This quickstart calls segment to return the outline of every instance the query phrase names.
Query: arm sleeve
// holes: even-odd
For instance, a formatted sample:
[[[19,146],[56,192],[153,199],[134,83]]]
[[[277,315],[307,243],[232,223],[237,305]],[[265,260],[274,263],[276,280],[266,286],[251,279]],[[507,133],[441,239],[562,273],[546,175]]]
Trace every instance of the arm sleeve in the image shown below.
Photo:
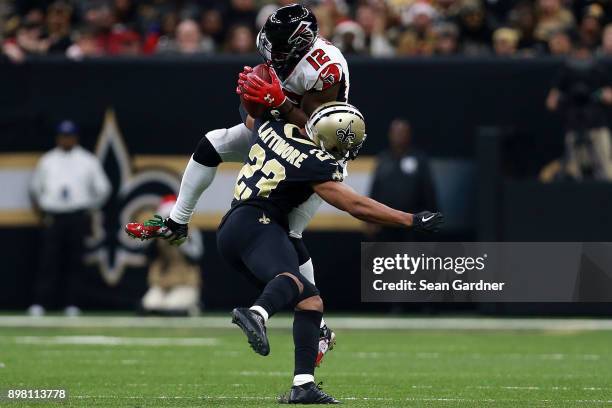
[[[38,202],[42,193],[43,189],[44,159],[41,159],[37,164],[30,182],[30,192],[31,196],[34,200]]]

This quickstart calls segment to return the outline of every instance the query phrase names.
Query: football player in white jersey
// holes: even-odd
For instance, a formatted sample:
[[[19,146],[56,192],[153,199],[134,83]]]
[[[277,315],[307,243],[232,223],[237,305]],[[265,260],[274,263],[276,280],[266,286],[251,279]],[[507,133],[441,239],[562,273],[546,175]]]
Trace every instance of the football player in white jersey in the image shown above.
[[[280,80],[271,84],[261,81],[259,87],[243,87],[246,77],[253,69],[247,66],[239,76],[238,92],[247,100],[264,104],[273,116],[279,117],[300,127],[304,127],[310,114],[323,103],[334,101],[347,101],[349,86],[348,66],[340,50],[324,39],[319,37],[316,18],[310,9],[298,4],[292,4],[279,9],[268,18],[258,35],[257,42],[258,50],[268,65],[272,67],[271,74],[277,74]],[[177,201],[165,223],[171,233],[169,239],[178,244],[187,237],[187,227],[199,198],[212,182],[218,165],[222,162],[243,162],[250,147],[250,130],[242,123],[229,128],[211,130],[201,139],[184,172]],[[300,259],[300,273],[314,284],[314,274],[313,265],[307,250],[301,239],[303,231],[321,204],[321,200],[316,194],[289,214],[290,235]],[[316,365],[335,342],[335,335],[322,320],[321,325],[320,347]]]

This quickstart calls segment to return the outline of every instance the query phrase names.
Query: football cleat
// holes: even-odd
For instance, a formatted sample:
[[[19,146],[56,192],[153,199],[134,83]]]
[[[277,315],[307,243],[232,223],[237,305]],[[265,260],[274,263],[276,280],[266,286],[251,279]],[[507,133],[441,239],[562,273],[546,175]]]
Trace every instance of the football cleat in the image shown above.
[[[320,383],[317,385],[313,382],[308,382],[308,383],[298,386],[293,385],[288,393],[279,397],[279,403],[290,404],[337,404],[341,402],[331,396],[326,394],[321,388]]]
[[[255,352],[263,356],[267,356],[270,352],[270,348],[265,325],[264,318],[258,313],[247,308],[235,308],[232,312],[232,323],[233,323],[240,327],[246,336],[251,347]]]
[[[336,336],[334,332],[325,325],[320,328],[319,348],[315,363],[316,368],[320,366],[325,355],[328,351],[332,350],[336,342]]]
[[[187,239],[188,233],[188,228],[187,224],[179,224],[169,218],[163,219],[160,215],[155,215],[153,219],[148,220],[143,223],[129,223],[125,226],[124,230],[130,237],[144,241],[145,240],[156,238],[161,238],[165,239],[174,245],[181,245]]]
[[[156,214],[154,218],[143,223],[134,222],[126,224],[124,230],[130,237],[144,241],[153,238],[164,237],[168,230],[162,217]]]

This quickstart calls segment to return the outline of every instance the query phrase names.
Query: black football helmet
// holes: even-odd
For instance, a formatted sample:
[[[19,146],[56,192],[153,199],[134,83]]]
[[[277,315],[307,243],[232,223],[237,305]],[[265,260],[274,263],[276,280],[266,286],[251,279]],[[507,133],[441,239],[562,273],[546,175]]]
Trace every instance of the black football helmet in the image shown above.
[[[280,8],[268,17],[257,38],[257,49],[266,62],[273,67],[281,78],[285,78],[297,63],[312,46],[318,37],[318,27],[316,18],[310,9],[302,5],[293,4]]]

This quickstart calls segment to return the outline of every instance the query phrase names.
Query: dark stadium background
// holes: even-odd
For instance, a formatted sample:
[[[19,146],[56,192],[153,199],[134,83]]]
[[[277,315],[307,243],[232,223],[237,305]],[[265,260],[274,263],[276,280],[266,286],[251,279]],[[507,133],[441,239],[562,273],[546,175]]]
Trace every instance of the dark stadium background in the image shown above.
[[[465,163],[471,170],[461,175],[463,188],[440,204],[462,219],[436,239],[464,241],[571,241],[608,240],[612,219],[605,207],[612,189],[608,184],[595,182],[542,184],[536,180],[541,168],[562,154],[561,118],[545,110],[544,99],[561,60],[547,57],[524,60],[502,60],[493,58],[375,59],[353,57],[349,61],[351,69],[351,100],[366,116],[369,136],[362,156],[373,156],[385,147],[388,123],[395,117],[407,117],[413,124],[416,144],[441,163]],[[105,58],[77,63],[56,57],[32,58],[22,65],[0,64],[0,151],[5,160],[15,153],[43,152],[52,147],[55,123],[68,115],[80,125],[82,145],[93,150],[107,109],[113,108],[130,154],[189,156],[204,131],[238,122],[238,99],[232,90],[236,74],[245,63],[257,64],[256,57],[211,56],[186,59],[149,57],[145,59]],[[335,311],[390,310],[390,305],[359,304],[359,243],[365,238],[359,231],[309,231],[305,238],[315,261],[317,281],[323,292],[337,294],[326,298],[327,307]],[[0,309],[26,309],[31,299],[31,284],[37,265],[39,227],[4,219],[0,231],[3,283],[0,287]],[[134,269],[125,274],[117,286],[108,287],[93,269],[82,280],[82,304],[85,309],[132,309],[146,288],[145,269]],[[206,254],[202,262],[205,308],[226,309],[255,295],[246,284],[233,286],[215,251],[214,229],[205,231]],[[404,305],[402,311],[479,311],[485,313],[610,313],[609,305]],[[578,212],[594,215],[593,221],[587,224],[580,222]],[[3,185],[3,194],[11,194]]]

